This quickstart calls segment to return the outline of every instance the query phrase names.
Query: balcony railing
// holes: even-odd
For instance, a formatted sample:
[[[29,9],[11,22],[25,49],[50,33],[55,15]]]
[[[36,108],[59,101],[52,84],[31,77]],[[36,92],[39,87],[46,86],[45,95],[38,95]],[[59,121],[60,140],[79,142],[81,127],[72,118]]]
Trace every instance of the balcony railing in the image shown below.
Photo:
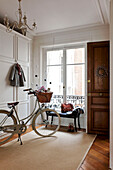
[[[70,95],[67,95],[66,98],[66,103],[70,103],[73,104],[74,107],[79,106],[83,107],[84,109],[85,105],[85,96]],[[49,103],[48,104],[49,107],[54,108],[59,110],[60,108],[61,110],[61,105],[63,102],[63,95],[53,95],[52,99],[51,97],[51,102]]]

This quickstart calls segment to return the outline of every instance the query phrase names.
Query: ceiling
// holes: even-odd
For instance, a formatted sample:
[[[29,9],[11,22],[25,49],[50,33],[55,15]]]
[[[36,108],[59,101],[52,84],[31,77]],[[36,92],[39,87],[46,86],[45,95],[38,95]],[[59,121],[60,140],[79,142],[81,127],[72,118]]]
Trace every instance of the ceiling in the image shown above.
[[[33,21],[35,20],[37,24],[37,29],[35,32],[37,35],[42,33],[60,31],[73,29],[90,26],[100,25],[105,24],[109,24],[109,6],[110,0],[22,0],[21,4],[23,15],[25,11],[28,19],[28,23],[31,27]],[[3,19],[3,18],[6,14],[11,21],[12,21],[16,20],[16,16],[15,13],[18,9],[18,0],[0,0],[0,18]]]

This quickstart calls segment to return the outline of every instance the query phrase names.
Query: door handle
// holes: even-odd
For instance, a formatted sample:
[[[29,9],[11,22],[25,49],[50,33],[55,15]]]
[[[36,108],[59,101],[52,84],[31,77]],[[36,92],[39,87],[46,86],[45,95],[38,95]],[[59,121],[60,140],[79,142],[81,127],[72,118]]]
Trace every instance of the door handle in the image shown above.
[[[103,94],[101,93],[99,93],[99,96],[103,96]]]
[[[86,82],[90,83],[92,81],[89,80]]]

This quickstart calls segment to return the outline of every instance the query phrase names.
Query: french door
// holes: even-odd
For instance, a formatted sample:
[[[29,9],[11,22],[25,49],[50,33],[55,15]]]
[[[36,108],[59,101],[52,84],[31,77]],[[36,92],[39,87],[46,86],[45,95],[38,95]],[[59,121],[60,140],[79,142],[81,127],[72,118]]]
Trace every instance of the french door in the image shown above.
[[[46,82],[47,87],[49,87],[55,96],[58,96],[55,98],[59,98],[58,102],[74,102],[74,105],[76,102],[76,105],[80,104],[80,100],[83,102],[85,94],[85,47],[81,46],[80,47],[57,49],[47,50],[46,53],[46,59],[45,66],[44,79]]]

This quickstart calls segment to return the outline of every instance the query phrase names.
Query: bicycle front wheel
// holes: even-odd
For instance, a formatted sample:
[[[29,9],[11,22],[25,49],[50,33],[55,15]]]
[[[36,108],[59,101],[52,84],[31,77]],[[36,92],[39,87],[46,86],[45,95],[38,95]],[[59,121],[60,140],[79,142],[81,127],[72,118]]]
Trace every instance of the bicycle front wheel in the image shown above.
[[[42,110],[37,113],[33,119],[32,126],[33,129],[36,133],[37,134],[41,136],[46,137],[53,135],[59,128],[61,123],[61,119],[59,114],[54,110],[46,108],[47,109]]]
[[[0,110],[0,144],[2,144],[8,141],[13,135],[14,129],[13,125],[17,124],[16,118],[12,115],[10,117],[9,114],[11,113],[5,110]]]

